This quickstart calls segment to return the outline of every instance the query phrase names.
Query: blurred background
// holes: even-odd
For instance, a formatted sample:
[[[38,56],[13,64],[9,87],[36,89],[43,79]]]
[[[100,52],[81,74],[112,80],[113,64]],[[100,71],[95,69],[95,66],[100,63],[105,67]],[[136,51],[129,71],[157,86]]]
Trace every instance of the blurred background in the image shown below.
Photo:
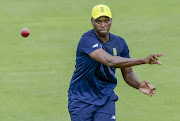
[[[160,58],[164,65],[145,65],[133,67],[134,71],[138,77],[140,81],[147,80],[153,85],[157,87],[157,91],[155,97],[149,97],[132,88],[126,84],[122,78],[121,72],[117,69],[116,75],[118,79],[118,84],[115,91],[119,98],[116,104],[116,114],[117,121],[180,121],[180,85],[179,81],[180,77],[180,58],[179,54],[180,42],[180,13],[180,0],[152,0],[148,1],[140,0],[97,0],[22,0],[0,0],[0,87],[0,121],[70,121],[70,117],[68,112],[67,105],[68,101],[67,96],[68,87],[75,67],[75,60],[76,48],[79,40],[83,33],[93,28],[92,27],[90,21],[92,7],[98,4],[105,4],[110,7],[113,15],[113,24],[110,32],[124,38],[129,46],[131,58],[143,58],[152,53],[165,53],[164,57]],[[21,28],[28,28],[30,31],[30,36],[24,39],[20,34]]]

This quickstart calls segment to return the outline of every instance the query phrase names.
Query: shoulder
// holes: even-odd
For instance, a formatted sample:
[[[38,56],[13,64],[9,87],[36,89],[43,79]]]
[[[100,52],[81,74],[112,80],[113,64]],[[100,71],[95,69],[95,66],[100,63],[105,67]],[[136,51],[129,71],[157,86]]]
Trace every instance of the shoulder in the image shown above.
[[[110,34],[110,35],[113,41],[120,42],[121,43],[125,43],[125,39],[119,36],[115,35],[111,33]]]
[[[89,42],[92,43],[90,42],[97,41],[95,42],[99,41],[96,35],[95,34],[94,30],[92,30],[94,29],[90,30],[84,33],[81,37],[79,43],[85,43],[83,42],[87,43]]]
[[[93,29],[91,30],[90,30],[84,33],[81,38],[91,37],[89,38],[93,37],[97,37],[96,36],[94,32]]]
[[[102,47],[100,42],[96,35],[95,34],[93,30],[91,30],[83,34],[79,42],[77,49],[77,51],[84,52],[89,55],[89,54],[97,49]]]
[[[93,29],[83,34],[78,44],[78,48],[87,48],[85,49],[89,48],[88,49],[99,47],[101,47],[101,43],[97,37]]]

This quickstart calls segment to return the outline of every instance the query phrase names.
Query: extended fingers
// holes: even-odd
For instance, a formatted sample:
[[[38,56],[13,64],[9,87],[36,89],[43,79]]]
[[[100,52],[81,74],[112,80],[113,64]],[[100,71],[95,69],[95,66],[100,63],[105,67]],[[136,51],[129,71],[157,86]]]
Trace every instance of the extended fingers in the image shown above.
[[[164,55],[164,53],[160,53],[162,54],[152,54],[147,57],[148,60],[158,60],[158,57],[160,57]]]
[[[163,63],[159,61],[158,62],[158,57],[160,57],[164,55],[164,53],[160,53],[162,54],[152,54],[150,58],[149,57],[150,62],[148,63],[152,64],[156,64],[161,65]]]
[[[161,65],[162,63],[163,62],[157,61],[156,60],[156,64]]]
[[[160,53],[162,54],[157,54],[157,57],[160,57],[164,55],[164,53]]]

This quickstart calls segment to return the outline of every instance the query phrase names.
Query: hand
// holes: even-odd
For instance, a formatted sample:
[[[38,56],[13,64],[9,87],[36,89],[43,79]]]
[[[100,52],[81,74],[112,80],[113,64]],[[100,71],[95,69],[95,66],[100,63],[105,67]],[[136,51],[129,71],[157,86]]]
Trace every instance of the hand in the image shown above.
[[[160,57],[164,55],[164,53],[160,54],[152,54],[145,58],[145,63],[148,64],[156,64],[161,65],[163,63],[159,61],[158,62],[158,57]]]
[[[140,83],[139,89],[141,92],[150,96],[155,95],[156,88],[153,86],[149,84],[149,81],[148,83],[145,79],[144,81]]]

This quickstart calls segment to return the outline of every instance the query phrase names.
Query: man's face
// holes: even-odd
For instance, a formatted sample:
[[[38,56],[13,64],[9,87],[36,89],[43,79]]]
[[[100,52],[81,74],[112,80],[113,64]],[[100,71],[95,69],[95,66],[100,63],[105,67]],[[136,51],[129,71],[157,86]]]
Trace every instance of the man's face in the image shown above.
[[[96,19],[93,19],[92,17],[91,22],[93,26],[95,31],[98,35],[104,37],[108,35],[106,34],[108,34],[111,27],[112,21],[112,19],[108,17],[104,16],[102,16]]]

